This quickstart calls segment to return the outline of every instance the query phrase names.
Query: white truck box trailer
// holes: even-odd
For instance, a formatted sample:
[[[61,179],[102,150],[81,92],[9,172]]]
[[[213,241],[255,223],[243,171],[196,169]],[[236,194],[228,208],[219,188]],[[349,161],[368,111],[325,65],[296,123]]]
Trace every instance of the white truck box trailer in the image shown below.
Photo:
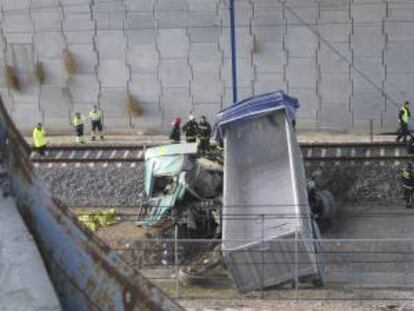
[[[222,248],[225,261],[239,291],[244,292],[262,289],[288,282],[297,282],[301,277],[314,276],[317,280],[322,281],[322,268],[316,240],[319,235],[317,226],[312,219],[307,196],[302,154],[289,119],[288,110],[284,105],[271,107],[252,112],[252,103],[248,103],[250,112],[242,117],[229,118],[219,126],[223,130],[224,154],[223,230],[222,237]]]

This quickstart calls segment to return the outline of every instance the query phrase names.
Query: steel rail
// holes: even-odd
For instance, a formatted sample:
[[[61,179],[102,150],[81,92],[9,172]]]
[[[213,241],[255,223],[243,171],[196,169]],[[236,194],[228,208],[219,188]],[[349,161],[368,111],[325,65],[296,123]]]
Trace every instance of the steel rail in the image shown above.
[[[363,156],[352,157],[303,157],[304,161],[315,162],[319,161],[320,162],[336,162],[334,161],[343,162],[354,161],[358,162],[389,161],[406,161],[412,159],[414,159],[414,155],[401,155],[397,156],[372,156],[362,157]]]
[[[156,146],[155,144],[141,144],[137,145],[127,144],[103,145],[91,145],[85,144],[87,145],[55,145],[47,146],[47,150],[54,151],[84,151],[117,150],[144,150],[144,149]],[[30,147],[32,152],[36,151],[36,148]]]
[[[309,162],[319,161],[323,162],[366,161],[403,161],[408,160],[413,157],[409,155],[408,156],[405,145],[391,142],[357,143],[303,143],[300,145],[302,149],[304,161]],[[31,158],[32,162],[41,164],[50,163],[125,163],[143,162],[145,149],[154,145],[60,145],[55,145],[47,148],[48,155],[41,157],[32,151]]]
[[[401,143],[393,142],[389,141],[389,142],[338,142],[301,142],[300,145],[301,147],[312,148],[339,148],[350,147],[361,148],[366,147],[364,148],[381,147],[406,147],[405,143]]]
[[[45,158],[37,158],[32,160],[33,163],[43,164],[58,163],[127,163],[142,162],[145,160],[142,158],[85,158],[87,159],[77,158],[69,159],[65,158],[61,158],[57,159],[53,158],[49,159]]]
[[[380,157],[382,156],[366,157],[305,157],[303,158],[305,162],[348,162],[352,161],[359,162],[389,161],[407,161],[414,158],[414,156],[406,155],[400,156],[388,156]],[[32,160],[33,163],[41,164],[68,163],[139,163],[145,160],[142,158],[91,158],[83,159],[79,158],[69,159],[64,159],[62,158],[56,159],[37,158]]]
[[[47,149],[52,150],[107,150],[118,149],[122,150],[133,149],[139,149],[148,148],[161,145],[169,142],[162,142],[158,144],[151,143],[137,144],[95,144],[97,145],[90,144],[78,145],[56,144],[48,146]],[[332,148],[337,147],[400,147],[405,147],[406,145],[402,143],[398,143],[389,141],[391,142],[324,142],[301,142],[300,145],[302,147]],[[34,152],[35,148],[30,147]]]

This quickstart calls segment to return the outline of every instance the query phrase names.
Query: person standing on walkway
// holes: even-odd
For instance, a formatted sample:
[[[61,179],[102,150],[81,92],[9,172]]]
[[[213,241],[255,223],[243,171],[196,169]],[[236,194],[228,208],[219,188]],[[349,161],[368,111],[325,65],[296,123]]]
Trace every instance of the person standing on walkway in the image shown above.
[[[39,122],[35,128],[34,128],[32,133],[34,145],[36,150],[39,154],[39,155],[43,156],[45,155],[46,143],[46,133],[42,126],[42,123]]]
[[[199,131],[198,124],[195,119],[193,115],[190,113],[189,117],[189,121],[185,124],[184,125],[182,129],[185,134],[187,144],[188,143],[195,143]]]
[[[84,133],[84,119],[80,112],[76,112],[75,116],[72,123],[74,127],[76,135],[76,142],[79,143],[84,143],[83,137]]]
[[[181,134],[180,131],[181,131],[180,127],[181,123],[181,119],[177,117],[173,123],[173,127],[172,129],[169,137],[172,142],[175,143],[180,143],[181,138]]]
[[[102,133],[103,127],[103,111],[99,109],[95,104],[92,111],[90,111],[89,116],[90,120],[91,118],[92,126],[92,141],[95,141],[96,138],[95,137],[97,131],[99,132],[101,141],[102,140],[104,140],[104,137]]]
[[[211,131],[212,133],[211,126],[205,116],[201,116],[200,122],[199,122],[198,126],[199,130],[198,132],[198,136],[200,140],[200,144],[199,147],[201,152],[204,152],[208,150],[210,143]]]
[[[413,201],[414,187],[414,174],[413,163],[409,162],[406,167],[404,167],[400,174],[401,176],[402,187],[403,193],[403,197],[406,204],[406,208],[412,208]]]
[[[411,114],[409,107],[409,102],[405,101],[402,107],[400,108],[399,113],[399,121],[400,127],[398,131],[398,135],[396,139],[398,143],[402,138],[404,143],[408,142],[407,141],[407,136],[410,136],[410,132],[408,129],[408,124]]]

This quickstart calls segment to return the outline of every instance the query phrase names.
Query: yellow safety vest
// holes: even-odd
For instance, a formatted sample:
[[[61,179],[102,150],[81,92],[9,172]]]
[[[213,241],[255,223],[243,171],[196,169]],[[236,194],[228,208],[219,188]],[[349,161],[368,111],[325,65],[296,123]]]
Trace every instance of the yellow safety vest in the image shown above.
[[[81,116],[80,118],[74,117],[73,122],[73,126],[78,127],[76,126],[80,126],[84,124],[83,119]]]
[[[33,138],[35,147],[41,147],[46,145],[46,137],[45,139],[46,134],[45,130],[43,128],[39,129],[36,126],[33,131]]]
[[[408,179],[410,177],[410,173],[406,170],[404,170],[401,172],[401,176],[406,179]]]
[[[408,110],[407,108],[403,106],[401,109],[401,110],[403,113],[402,112],[402,116],[401,118],[404,123],[408,123],[409,119],[409,115]]]
[[[93,121],[97,121],[102,120],[103,114],[101,110],[97,110],[97,111],[92,110],[89,114],[89,116],[92,120]]]

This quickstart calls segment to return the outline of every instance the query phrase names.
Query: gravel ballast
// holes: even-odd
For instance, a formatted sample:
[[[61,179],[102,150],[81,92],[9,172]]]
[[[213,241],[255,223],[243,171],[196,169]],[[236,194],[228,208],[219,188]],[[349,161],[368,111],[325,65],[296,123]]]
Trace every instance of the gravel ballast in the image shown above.
[[[135,206],[141,202],[140,194],[142,189],[143,181],[143,164],[139,164],[133,168],[128,165],[123,165],[121,168],[114,165],[108,165],[107,167],[99,166],[92,167],[85,165],[77,167],[73,165],[69,165],[65,167],[59,166],[49,167],[41,166],[36,169],[38,175],[42,177],[51,195],[59,199],[67,205],[74,206]]]
[[[98,165],[91,167],[85,164],[78,167],[71,165],[64,167],[57,165],[52,167],[42,166],[37,167],[37,172],[44,180],[52,196],[56,197],[68,205],[73,206],[134,206],[141,203],[140,195],[143,185],[143,169],[144,163],[140,163],[132,169],[128,164],[118,168],[114,163],[105,167]],[[345,202],[379,202],[399,206],[403,204],[399,177],[402,166],[390,164],[381,166],[375,163],[368,165],[350,165],[346,162],[341,165],[306,166],[307,176],[317,169],[322,171],[321,188],[330,190],[334,195],[336,199]]]

